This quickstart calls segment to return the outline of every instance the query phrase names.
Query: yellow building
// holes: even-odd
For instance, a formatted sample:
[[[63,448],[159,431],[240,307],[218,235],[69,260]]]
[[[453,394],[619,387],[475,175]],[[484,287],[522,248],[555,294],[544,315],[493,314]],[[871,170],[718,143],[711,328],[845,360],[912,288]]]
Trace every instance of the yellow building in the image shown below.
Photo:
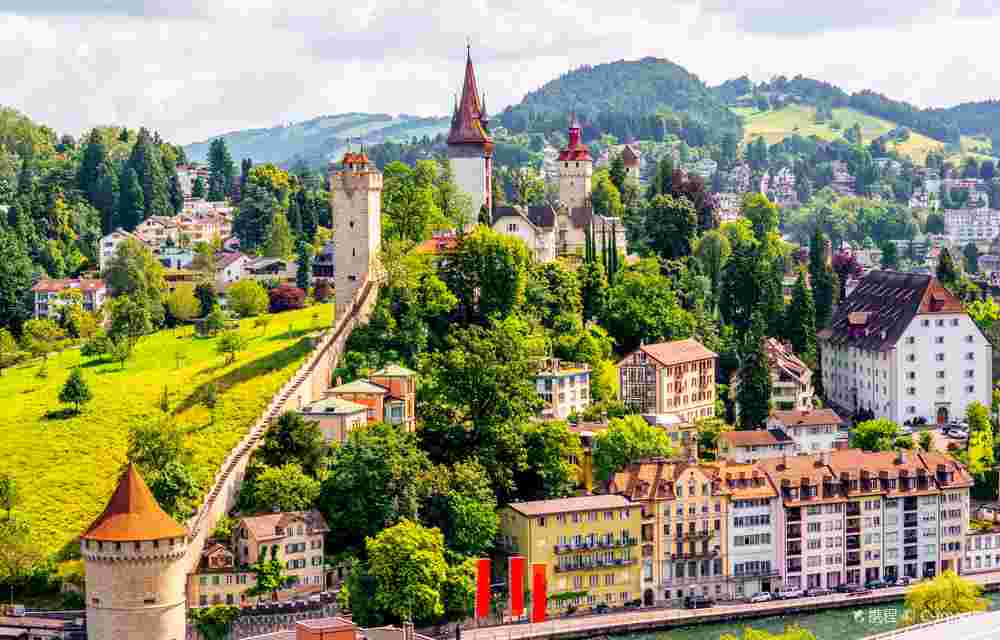
[[[641,595],[639,555],[640,507],[619,495],[598,495],[510,504],[501,511],[501,544],[507,551],[524,556],[528,565],[542,563],[546,565],[549,602],[548,609],[554,613],[562,612],[571,606],[586,611],[602,602],[614,607],[639,599]],[[525,571],[525,589],[530,590],[531,571]]]

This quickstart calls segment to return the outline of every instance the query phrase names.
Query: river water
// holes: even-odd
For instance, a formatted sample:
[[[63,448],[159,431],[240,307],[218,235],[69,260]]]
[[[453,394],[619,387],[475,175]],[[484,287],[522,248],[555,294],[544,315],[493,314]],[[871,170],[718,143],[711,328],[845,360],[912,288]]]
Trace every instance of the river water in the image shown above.
[[[734,624],[716,623],[676,628],[656,633],[631,635],[628,640],[718,640],[722,634],[733,634],[742,639],[742,630],[748,627],[781,633],[787,625],[797,625],[812,632],[818,640],[859,640],[868,636],[896,628],[903,609],[903,601],[850,609],[832,609],[815,613],[773,617],[742,621]],[[992,610],[1000,610],[1000,593],[985,594]]]

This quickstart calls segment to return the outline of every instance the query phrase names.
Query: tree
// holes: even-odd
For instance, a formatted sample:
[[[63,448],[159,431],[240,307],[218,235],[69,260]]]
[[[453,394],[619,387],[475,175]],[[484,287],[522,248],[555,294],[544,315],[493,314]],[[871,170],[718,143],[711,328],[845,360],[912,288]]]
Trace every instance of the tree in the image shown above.
[[[297,260],[296,283],[299,289],[307,293],[312,285],[313,277],[313,271],[312,267],[313,261],[313,253],[311,245],[300,239],[297,249]]]
[[[14,337],[6,328],[0,328],[0,377],[7,368],[16,364],[22,359],[22,354]]]
[[[607,480],[615,473],[629,464],[645,458],[657,456],[668,457],[675,453],[667,432],[648,423],[641,416],[631,415],[623,418],[615,418],[610,421],[608,429],[595,435],[593,439],[593,464],[596,475],[601,481]]]
[[[206,194],[206,190],[205,183],[201,176],[197,176],[192,186],[191,197],[197,199],[203,199]]]
[[[569,460],[584,458],[579,436],[570,430],[564,421],[549,421],[547,422],[532,422],[525,425],[522,430],[527,456],[527,464],[525,469],[515,475],[515,482],[519,500],[528,501],[558,498],[571,496],[579,483],[579,468]]]
[[[900,434],[898,425],[888,419],[880,418],[862,422],[856,425],[850,434],[850,448],[857,448],[866,451],[889,451],[893,449],[895,441]]]
[[[967,406],[966,415],[970,436],[968,450],[969,472],[980,477],[987,471],[992,469],[995,465],[996,461],[994,453],[994,436],[993,429],[988,408],[978,402],[972,402]]]
[[[149,311],[140,301],[127,295],[122,295],[108,302],[110,325],[108,333],[112,339],[123,339],[128,341],[130,349],[133,349],[141,337],[150,333],[153,329]]]
[[[6,520],[10,522],[13,509],[21,502],[21,494],[17,483],[9,473],[0,473],[0,508],[6,512]]]
[[[930,580],[925,580],[909,588],[905,596],[905,612],[899,624],[906,626],[937,620],[949,616],[970,612],[983,611],[989,607],[987,601],[981,597],[982,587],[960,576],[950,569]]]
[[[261,446],[255,453],[255,458],[264,464],[273,467],[288,463],[297,463],[307,474],[318,478],[328,449],[321,430],[316,422],[306,421],[299,412],[287,411],[268,428]]]
[[[818,227],[810,241],[809,262],[810,281],[812,288],[816,309],[816,328],[826,327],[830,322],[837,300],[839,289],[837,277],[828,261],[828,239]]]
[[[210,144],[208,157],[209,169],[208,201],[221,201],[225,199],[233,185],[235,173],[235,166],[224,139],[220,137],[213,140]]]
[[[404,520],[380,532],[373,538],[368,538],[365,544],[368,560],[368,570],[376,583],[374,604],[391,617],[399,620],[420,619],[435,619],[445,612],[440,590],[447,574],[447,566],[444,556],[444,536],[436,529],[428,529],[409,519]]]
[[[240,239],[240,246],[243,251],[253,251],[265,244],[270,236],[272,224],[279,211],[279,204],[274,195],[265,188],[253,183],[248,183],[243,193],[233,221],[233,233]]]
[[[698,229],[697,213],[690,201],[683,197],[676,198],[668,194],[662,194],[654,197],[647,206],[643,214],[651,248],[664,259],[681,258],[690,255],[693,241]]]
[[[83,405],[87,404],[93,397],[88,384],[82,375],[80,368],[78,367],[72,370],[66,382],[62,388],[59,395],[59,402],[66,404],[73,404],[75,407],[75,412],[79,414]]]
[[[969,274],[977,274],[979,271],[978,261],[979,263],[979,252],[977,246],[974,242],[968,242],[963,249],[963,256],[965,260],[965,271]]]
[[[428,495],[420,510],[422,524],[441,530],[449,550],[464,556],[478,556],[486,553],[493,547],[499,526],[496,498],[490,485],[489,476],[477,461],[458,463],[452,468],[441,465],[434,467],[428,475]]]
[[[202,282],[195,285],[194,294],[198,300],[201,313],[206,315],[212,311],[217,305],[217,298],[214,286],[211,282]]]
[[[138,468],[161,507],[170,514],[177,516],[186,515],[189,506],[198,496],[198,488],[191,471],[192,454],[184,442],[185,431],[166,417],[160,424],[148,423],[132,427],[128,435],[127,459]]]
[[[200,303],[195,294],[195,288],[193,284],[189,283],[180,283],[167,297],[166,304],[168,309],[173,317],[181,321],[186,322],[200,316],[202,312]]]
[[[254,584],[246,592],[247,597],[260,597],[270,594],[272,601],[277,601],[279,592],[294,585],[296,580],[294,576],[286,575],[284,571],[284,563],[277,557],[278,545],[271,545],[269,558],[265,552],[261,552],[257,562],[249,567],[255,576]]]
[[[898,250],[896,244],[892,242],[887,242],[882,248],[882,253],[880,261],[880,266],[886,270],[896,270],[899,266],[899,261]]]
[[[232,312],[241,317],[251,317],[264,313],[268,310],[270,302],[268,294],[262,285],[254,280],[240,280],[231,286],[227,292],[228,307]]]
[[[23,583],[34,568],[44,560],[43,556],[38,549],[38,540],[32,538],[30,530],[25,524],[14,519],[8,519],[0,523],[0,584],[14,586]],[[13,597],[13,588],[10,593]]]
[[[129,171],[134,171],[142,191],[142,199],[144,206],[143,215],[139,221],[154,215],[168,215],[173,212],[169,199],[169,185],[164,169],[160,151],[153,135],[146,128],[141,128],[126,165]]]
[[[959,280],[958,271],[950,252],[946,247],[942,247],[940,251],[939,259],[936,272],[937,279],[946,286],[954,284]]]
[[[688,338],[694,333],[694,318],[689,312],[682,308],[669,279],[661,274],[658,260],[646,259],[625,269],[616,282],[609,290],[601,321],[622,351],[628,352],[634,349],[642,342],[651,343]]]
[[[523,306],[530,262],[530,255],[524,243],[518,238],[499,233],[481,225],[462,239],[444,269],[444,280],[457,299],[468,320],[482,321],[494,315],[504,317]]]
[[[247,341],[238,331],[233,330],[223,332],[219,338],[216,347],[219,354],[226,356],[226,364],[230,364],[234,363],[239,353],[245,349]]]
[[[281,285],[272,289],[268,292],[269,310],[272,313],[278,313],[291,310],[304,308],[306,295],[305,291],[299,288],[286,285]]]
[[[698,450],[699,456],[705,459],[712,460],[718,458],[718,438],[723,432],[732,431],[733,427],[725,422],[720,418],[712,418],[698,419],[695,424],[698,436]]]
[[[350,432],[345,443],[333,449],[328,466],[329,472],[322,485],[318,506],[331,529],[330,540],[336,548],[358,548],[368,536],[372,536],[405,518],[416,519],[420,500],[423,492],[423,476],[431,468],[427,455],[417,447],[415,435],[391,425],[377,423]]]
[[[695,245],[694,254],[700,262],[702,272],[708,277],[711,282],[713,301],[717,299],[725,266],[732,252],[732,247],[726,235],[721,230],[711,230],[701,235]]]
[[[420,242],[427,238],[432,230],[446,227],[447,223],[435,197],[435,183],[438,178],[439,165],[434,160],[419,160],[413,168],[401,162],[392,162],[385,166],[383,173],[383,190],[382,194],[383,212],[383,239],[399,239],[411,242]]]
[[[832,268],[837,276],[840,287],[838,299],[842,300],[846,298],[846,288],[850,279],[860,277],[863,272],[863,268],[854,253],[846,251],[840,251],[833,256],[832,263]]]
[[[114,297],[128,296],[137,304],[145,308],[153,325],[159,326],[164,320],[163,296],[166,286],[163,275],[163,266],[146,245],[135,239],[130,238],[119,244],[113,257],[106,267],[103,276]]]
[[[274,214],[271,226],[270,227],[266,243],[263,248],[263,255],[269,257],[286,259],[293,253],[294,247],[292,235],[288,220],[286,216],[280,212]]]
[[[233,621],[240,615],[240,607],[225,605],[213,605],[208,607],[188,609],[188,616],[204,640],[226,640],[229,636]]]
[[[740,372],[740,382],[737,392],[738,420],[740,429],[747,430],[755,429],[764,425],[770,413],[771,397],[771,380],[770,365],[764,345],[764,320],[760,312],[755,312],[752,317],[749,331],[746,342],[746,353],[743,359],[744,365]]]
[[[811,289],[807,283],[805,270],[800,268],[798,277],[793,292],[791,304],[786,308],[785,331],[785,336],[791,343],[796,353],[808,361],[813,360],[816,356],[816,312]]]
[[[620,217],[624,211],[620,191],[616,186],[605,171],[599,171],[593,176],[592,199],[593,206],[595,213],[602,215],[616,217]]]
[[[320,494],[321,482],[305,473],[300,465],[290,462],[278,467],[266,467],[262,472],[255,476],[250,484],[252,488],[252,503],[258,512],[287,511],[304,511],[312,508]]]
[[[19,333],[24,323],[33,316],[33,299],[31,291],[34,267],[24,245],[15,233],[6,231],[3,224],[0,224],[0,326],[8,329],[15,334]]]
[[[918,437],[918,444],[921,449],[926,452],[932,452],[935,448],[933,435],[928,431],[922,431]]]
[[[112,360],[119,363],[122,370],[124,369],[125,362],[130,358],[133,352],[133,345],[127,336],[120,336],[118,337],[109,337],[106,341],[106,353]]]
[[[609,178],[614,186],[621,192],[624,190],[627,177],[627,173],[622,154],[618,153],[612,158],[608,172]]]

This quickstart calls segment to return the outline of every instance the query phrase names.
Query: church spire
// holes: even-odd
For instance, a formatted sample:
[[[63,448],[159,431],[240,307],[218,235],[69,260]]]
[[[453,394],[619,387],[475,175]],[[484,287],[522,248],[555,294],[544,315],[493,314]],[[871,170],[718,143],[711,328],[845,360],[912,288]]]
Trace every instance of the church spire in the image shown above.
[[[461,94],[448,138],[448,144],[491,144],[492,141],[484,127],[483,109],[477,84],[474,67],[471,58],[471,44],[467,43],[467,56],[464,80]]]

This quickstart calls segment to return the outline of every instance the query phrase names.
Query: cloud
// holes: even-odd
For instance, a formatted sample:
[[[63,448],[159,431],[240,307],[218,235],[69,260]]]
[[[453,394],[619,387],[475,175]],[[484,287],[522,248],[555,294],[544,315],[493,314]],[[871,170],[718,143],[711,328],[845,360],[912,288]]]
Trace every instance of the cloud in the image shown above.
[[[747,73],[756,80],[799,73],[836,83],[851,91],[867,88],[929,106],[1000,95],[1000,79],[991,72],[992,44],[998,25],[989,0],[952,0],[946,4],[920,0],[866,9],[862,0],[827,3],[772,0],[643,0],[617,4],[594,0],[552,0],[544,5],[514,0],[357,0],[351,3],[321,3],[310,0],[96,0],[6,0],[0,4],[0,66],[5,72],[5,91],[1,101],[62,132],[80,134],[93,125],[114,123],[155,128],[167,139],[186,143],[236,129],[271,126],[326,114],[354,111],[446,115],[461,81],[466,39],[470,39],[481,87],[492,110],[499,110],[555,77],[581,65],[652,56],[668,58],[713,84]]]

